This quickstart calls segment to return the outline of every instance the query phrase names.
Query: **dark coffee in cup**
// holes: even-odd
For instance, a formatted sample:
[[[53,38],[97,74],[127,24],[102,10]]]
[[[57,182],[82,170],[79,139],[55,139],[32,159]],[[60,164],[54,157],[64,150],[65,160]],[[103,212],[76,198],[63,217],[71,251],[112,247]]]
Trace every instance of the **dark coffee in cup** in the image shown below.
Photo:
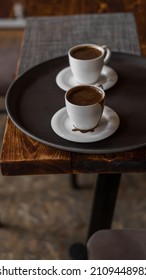
[[[83,133],[92,132],[93,132],[99,123],[103,112],[105,99],[105,93],[103,89],[97,86],[79,85],[68,90],[65,94],[65,100],[66,110],[70,121],[73,127],[72,131],[76,132],[79,131]]]
[[[84,106],[86,106],[98,103],[103,99],[103,95],[95,88],[97,87],[89,86],[78,86],[73,89],[69,90],[67,96],[67,100],[71,103],[75,105]]]
[[[68,54],[70,68],[73,75],[73,77],[78,84],[87,85],[91,85],[97,83],[98,80],[101,74],[102,69],[104,65],[105,64],[109,61],[111,54],[111,52],[109,48],[105,46],[100,46],[96,44],[82,44],[80,45],[76,45],[69,49]]]
[[[75,48],[71,51],[70,55],[71,53],[71,56],[77,59],[83,60],[87,60],[94,59],[101,56],[102,54],[102,53],[99,49],[89,46],[80,46]]]

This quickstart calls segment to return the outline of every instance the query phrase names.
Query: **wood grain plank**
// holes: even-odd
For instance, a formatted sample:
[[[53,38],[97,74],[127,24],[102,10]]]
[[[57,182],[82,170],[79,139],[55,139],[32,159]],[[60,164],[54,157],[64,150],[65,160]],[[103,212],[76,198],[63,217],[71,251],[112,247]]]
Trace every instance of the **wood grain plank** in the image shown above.
[[[70,153],[57,149],[51,147],[43,144],[41,144],[34,140],[29,137],[22,132],[13,124],[9,118],[7,120],[5,132],[3,142],[1,157],[1,170],[3,175],[39,174],[52,174],[71,173],[71,157]]]
[[[146,148],[141,148],[143,149],[139,149],[132,151],[124,152],[109,154],[91,155],[93,154],[72,154],[72,165],[73,173],[77,174],[78,173],[114,173],[135,172],[145,172],[146,170]]]

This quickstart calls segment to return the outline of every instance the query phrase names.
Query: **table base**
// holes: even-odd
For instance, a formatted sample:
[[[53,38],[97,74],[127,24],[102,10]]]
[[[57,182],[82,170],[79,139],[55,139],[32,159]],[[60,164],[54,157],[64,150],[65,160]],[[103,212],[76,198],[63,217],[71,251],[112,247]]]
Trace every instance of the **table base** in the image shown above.
[[[88,232],[87,238],[87,242],[88,240],[92,234],[93,234],[97,231],[103,229],[110,229],[111,227],[116,201],[117,196],[120,183],[121,175],[120,173],[116,174],[99,174],[97,177],[93,202],[92,207],[91,215]],[[88,259],[86,244],[85,245],[81,243],[75,243],[69,249],[72,259],[80,260],[81,259],[83,260]],[[72,177],[74,181],[75,188],[79,188],[76,181],[76,177]]]

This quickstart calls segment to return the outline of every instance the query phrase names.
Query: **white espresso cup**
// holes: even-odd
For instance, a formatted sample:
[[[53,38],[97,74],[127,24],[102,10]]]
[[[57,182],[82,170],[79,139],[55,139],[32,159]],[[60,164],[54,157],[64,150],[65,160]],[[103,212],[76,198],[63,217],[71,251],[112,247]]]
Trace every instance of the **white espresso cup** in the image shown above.
[[[73,47],[68,51],[68,55],[70,67],[72,72],[73,76],[77,83],[82,84],[86,84],[88,85],[96,83],[98,81],[101,71],[103,67],[109,60],[111,56],[111,52],[109,48],[106,46],[101,46],[94,44],[82,44]]]
[[[103,89],[99,87],[95,86],[85,85],[79,85],[68,90],[65,94],[65,102],[67,113],[75,131],[78,130],[84,133],[92,130],[97,127],[100,121],[103,112],[105,100],[105,93]]]

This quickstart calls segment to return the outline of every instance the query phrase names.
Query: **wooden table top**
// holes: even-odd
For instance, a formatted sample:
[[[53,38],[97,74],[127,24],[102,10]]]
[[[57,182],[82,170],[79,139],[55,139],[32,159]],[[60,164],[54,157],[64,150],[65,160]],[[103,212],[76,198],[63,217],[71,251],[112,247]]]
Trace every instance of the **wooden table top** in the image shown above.
[[[145,29],[146,23],[146,0],[119,0],[121,1],[113,0],[109,0],[108,2],[103,0],[91,0],[93,1],[87,0],[76,0],[64,1],[60,2],[60,0],[52,0],[48,1],[44,0],[38,1],[40,0],[24,0],[20,2],[22,2],[24,10],[26,16],[51,16],[80,14],[95,13],[111,13],[126,12],[130,12],[134,13],[136,21],[141,49],[142,55],[146,56],[146,33]],[[11,0],[7,1],[1,0],[1,6],[4,8],[0,10],[0,17],[11,18],[14,16],[13,4],[17,1]]]
[[[76,14],[99,13],[107,13],[130,12],[134,13],[138,30],[139,37],[142,54],[146,56],[146,35],[145,31],[146,21],[146,0],[119,0],[121,1],[114,0],[110,0],[106,1],[102,0],[72,0],[68,1],[52,0],[48,1],[44,0],[23,0],[21,2],[23,6],[25,15],[28,16],[38,16],[71,15]],[[13,4],[18,1],[11,0],[7,1],[1,0],[1,6],[4,8],[0,10],[0,17],[12,18],[14,15]]]
[[[8,119],[6,125],[1,154],[1,170],[3,175],[14,175],[37,174],[48,174],[71,173],[111,173],[134,172],[144,172],[146,169],[146,149],[144,148],[139,149],[132,151],[108,154],[82,154],[60,150],[40,143],[34,140],[26,135],[22,132],[13,124],[9,118]],[[140,41],[140,45],[142,50],[142,55],[146,51],[143,48],[142,38],[138,32]]]

